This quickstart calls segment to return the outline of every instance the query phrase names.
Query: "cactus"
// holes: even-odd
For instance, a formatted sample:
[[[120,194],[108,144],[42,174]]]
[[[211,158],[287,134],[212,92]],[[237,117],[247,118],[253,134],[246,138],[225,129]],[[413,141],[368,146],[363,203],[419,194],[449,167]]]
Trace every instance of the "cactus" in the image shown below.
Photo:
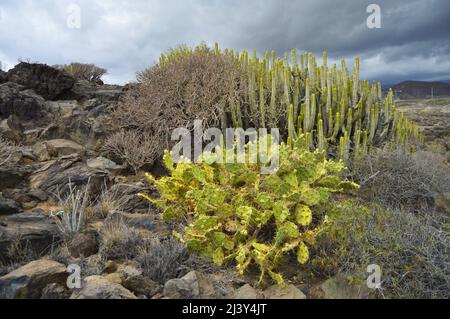
[[[380,83],[359,80],[360,62],[357,56],[351,73],[343,59],[340,64],[340,68],[335,64],[329,68],[327,64],[327,53],[323,52],[323,64],[318,66],[315,56],[310,53],[297,54],[295,49],[289,53],[278,59],[274,51],[266,51],[264,58],[259,58],[254,50],[251,58],[246,51],[241,52],[225,51],[244,67],[248,69],[248,76],[242,78],[239,87],[246,88],[243,96],[236,96],[237,101],[230,101],[231,125],[238,125],[274,128],[279,128],[284,139],[306,136],[305,143],[314,148],[328,151],[330,155],[345,159],[350,157],[349,153],[352,149],[356,153],[366,153],[369,147],[379,147],[389,140],[400,144],[407,143],[412,140],[421,140],[423,135],[419,129],[396,111],[393,93],[389,92],[383,98]],[[213,50],[217,54],[224,54],[216,45]],[[174,58],[169,55],[164,60]],[[350,140],[354,146],[350,149]]]

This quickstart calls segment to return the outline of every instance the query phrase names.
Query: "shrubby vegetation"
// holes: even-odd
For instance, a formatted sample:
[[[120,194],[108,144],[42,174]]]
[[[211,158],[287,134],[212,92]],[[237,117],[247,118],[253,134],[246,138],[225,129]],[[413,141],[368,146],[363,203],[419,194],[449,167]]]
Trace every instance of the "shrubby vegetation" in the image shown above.
[[[140,235],[138,230],[129,226],[120,216],[113,216],[113,215],[107,219],[100,231],[100,255],[106,260],[125,260],[132,259],[138,256],[141,250],[146,244],[145,240]]]
[[[390,298],[449,298],[449,292],[448,288],[450,283],[448,253],[450,246],[450,234],[444,225],[449,219],[437,214],[433,214],[428,211],[424,213],[415,214],[409,211],[386,209],[373,204],[361,203],[353,200],[336,203],[329,213],[330,222],[317,239],[316,252],[310,265],[313,272],[324,277],[330,277],[340,273],[345,274],[353,283],[364,284],[367,277],[366,269],[369,264],[378,264],[382,271],[382,278],[381,289],[377,290],[381,297]]]
[[[439,155],[424,151],[420,151],[412,153],[405,150],[394,145],[395,146],[388,146],[382,149],[374,149],[365,156],[361,158],[354,159],[351,164],[351,174],[356,183],[361,184],[361,191],[360,195],[366,198],[379,203],[388,208],[427,211],[432,210],[436,198],[450,192],[450,170]]]
[[[279,148],[280,165],[276,173],[268,175],[260,175],[260,164],[223,164],[219,163],[209,164],[212,157],[222,156],[225,152],[218,148],[215,153],[203,153],[204,162],[199,164],[184,162],[175,166],[169,151],[164,155],[164,162],[172,175],[156,181],[151,175],[147,175],[148,179],[155,184],[161,195],[161,199],[153,199],[145,195],[141,195],[158,206],[163,212],[164,220],[187,220],[189,225],[185,227],[183,234],[175,234],[191,250],[210,258],[219,266],[231,260],[242,275],[249,267],[258,266],[260,274],[259,285],[268,275],[279,284],[285,282],[278,268],[293,254],[300,265],[305,264],[310,258],[309,247],[314,245],[316,236],[320,233],[327,222],[327,207],[331,194],[358,187],[357,185],[341,178],[340,174],[344,167],[343,163],[326,160],[323,153],[318,151],[313,153],[298,146],[282,144]],[[236,151],[232,149],[227,152]]]
[[[142,133],[138,131],[128,131],[122,130],[108,137],[105,142],[103,149],[112,158],[128,165],[137,174],[139,169],[148,164],[152,164],[158,151],[158,147],[155,147],[153,138],[147,134]]]
[[[68,64],[60,65],[55,65],[54,67],[67,72],[75,78],[81,80],[85,80],[96,83],[101,81],[101,77],[107,73],[106,69],[99,67],[93,64],[75,63]]]
[[[159,63],[142,72],[138,76],[139,85],[136,90],[131,90],[117,110],[114,115],[114,123],[121,128],[145,134],[150,139],[151,151],[146,158],[152,162],[162,157],[164,150],[171,147],[169,142],[172,131],[177,128],[182,127],[192,128],[195,119],[201,118],[206,126],[220,127],[223,111],[229,101],[242,94],[244,89],[239,82],[241,78],[245,76],[245,67],[236,62],[231,56],[217,55],[205,46],[200,46],[193,49],[183,47],[170,51],[167,55],[162,57]],[[108,144],[110,149],[117,141],[122,147],[133,146],[120,143],[124,133],[118,133],[118,137],[112,136]]]
[[[380,84],[359,80],[359,58],[355,59],[355,65],[351,73],[343,60],[339,69],[335,64],[329,68],[325,52],[322,65],[318,63],[314,55],[309,53],[299,54],[293,49],[290,57],[278,58],[273,51],[260,58],[254,53],[251,58],[246,51],[220,50],[217,45],[213,50],[203,45],[193,48],[179,47],[162,56],[157,64],[138,75],[139,86],[129,91],[124,103],[118,107],[113,122],[119,128],[141,132],[150,137],[154,152],[151,157],[154,162],[163,155],[163,150],[171,148],[170,135],[175,128],[182,127],[192,128],[194,119],[203,119],[205,127],[279,128],[285,142],[303,134],[307,137],[309,146],[324,151],[330,156],[348,160],[350,153],[364,153],[372,146],[380,146],[390,139],[399,144],[406,144],[412,140],[421,140],[421,131],[396,111],[392,91],[383,98]]]
[[[196,118],[205,119],[205,126],[255,128],[279,127],[284,143],[280,146],[281,168],[273,175],[261,175],[259,164],[214,164],[185,162],[174,164],[170,153],[165,152],[164,161],[171,174],[158,180],[146,175],[156,186],[162,198],[144,197],[159,207],[167,221],[179,221],[185,228],[174,234],[191,250],[209,258],[218,265],[234,264],[241,274],[257,271],[260,285],[269,278],[280,284],[287,278],[283,266],[294,262],[306,273],[323,279],[343,273],[353,284],[365,284],[367,266],[374,263],[381,266],[383,273],[379,296],[388,298],[411,297],[441,298],[448,295],[448,261],[446,257],[449,242],[448,221],[434,209],[436,194],[444,194],[450,190],[448,167],[426,153],[416,151],[423,138],[420,130],[397,112],[392,92],[383,95],[379,84],[359,80],[359,61],[357,57],[351,73],[343,60],[339,69],[336,65],[328,67],[326,53],[320,66],[312,54],[299,54],[293,50],[290,57],[276,58],[274,51],[262,58],[228,50],[201,48],[178,48],[161,57],[159,63],[140,74],[138,89],[130,92],[126,102],[119,107],[115,116],[115,124],[125,130],[148,135],[158,147],[152,157],[157,160],[170,145],[169,140],[171,130],[182,125],[190,128]],[[226,92],[210,89],[213,85],[199,80],[210,72],[209,63],[231,71],[219,80]],[[222,155],[220,147],[213,153],[204,153],[202,158],[210,160]],[[359,183],[362,189],[349,193],[345,190],[357,188]],[[198,67],[195,62],[202,60],[202,66]],[[201,100],[204,108],[197,109]],[[348,182],[346,176],[356,183]]]
[[[177,278],[181,277],[191,270],[199,268],[200,264],[197,258],[189,252],[185,245],[175,238],[168,238],[166,239],[153,239],[146,247],[137,259],[138,262],[145,276],[158,283],[163,284],[167,281],[173,278]]]

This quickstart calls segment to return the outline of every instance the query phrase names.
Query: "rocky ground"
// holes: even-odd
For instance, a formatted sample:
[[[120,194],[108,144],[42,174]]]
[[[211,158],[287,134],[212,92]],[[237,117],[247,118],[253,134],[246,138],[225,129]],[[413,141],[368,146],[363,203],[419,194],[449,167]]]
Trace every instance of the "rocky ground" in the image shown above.
[[[75,79],[68,74],[44,65],[21,63],[7,73],[0,71],[0,135],[21,146],[18,152],[14,153],[13,165],[0,166],[0,298],[76,298],[278,298],[335,297],[340,281],[325,282],[313,289],[304,286],[270,287],[263,290],[253,288],[231,270],[218,270],[206,262],[188,254],[184,247],[170,239],[171,228],[162,222],[157,211],[136,196],[139,191],[152,192],[140,178],[128,172],[123,165],[118,164],[105,157],[102,151],[103,141],[111,129],[108,124],[109,116],[130,86],[101,85]],[[81,189],[89,184],[90,197],[95,203],[82,231],[69,237],[59,229],[54,213],[64,210],[63,196],[71,189]],[[81,288],[68,289],[70,265],[79,265],[81,270]],[[351,297],[365,297],[365,292],[342,289]],[[135,251],[138,244],[142,251]]]

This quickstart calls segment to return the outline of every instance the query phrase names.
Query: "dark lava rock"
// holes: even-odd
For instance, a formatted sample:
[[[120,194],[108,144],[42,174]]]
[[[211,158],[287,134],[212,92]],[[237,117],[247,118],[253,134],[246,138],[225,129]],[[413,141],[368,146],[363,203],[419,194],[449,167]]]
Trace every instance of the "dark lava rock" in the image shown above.
[[[17,202],[12,199],[0,197],[0,215],[9,215],[18,214],[23,212],[21,207]]]
[[[0,218],[0,261],[8,263],[9,257],[7,253],[10,245],[18,240],[23,247],[27,247],[37,255],[41,255],[49,251],[53,244],[57,243],[60,239],[60,234],[56,225],[48,216],[37,213],[21,213]]]
[[[45,107],[45,100],[41,97],[31,90],[25,90],[25,87],[15,83],[8,82],[0,85],[0,118],[8,118],[10,115],[14,115],[21,119],[26,120],[36,119],[41,116]]]
[[[8,72],[7,77],[8,81],[17,83],[24,86],[28,89],[33,89],[38,94],[48,100],[56,100],[59,96],[68,91],[72,88],[75,82],[74,78],[66,72],[56,69],[44,64],[34,64],[21,62]]]

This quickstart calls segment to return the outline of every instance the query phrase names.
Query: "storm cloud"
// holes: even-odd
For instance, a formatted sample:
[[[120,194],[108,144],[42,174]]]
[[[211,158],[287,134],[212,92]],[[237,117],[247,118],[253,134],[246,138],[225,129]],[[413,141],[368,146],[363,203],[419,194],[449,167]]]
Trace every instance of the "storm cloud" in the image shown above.
[[[361,71],[364,78],[381,80],[389,84],[408,79],[419,80],[433,80],[450,79],[450,0],[399,0],[377,1],[351,0],[347,1],[325,0],[282,0],[176,0],[22,0],[0,0],[0,60],[6,69],[12,67],[20,59],[52,64],[75,62],[94,63],[109,70],[106,80],[112,83],[124,83],[135,79],[135,73],[154,63],[161,53],[180,44],[195,45],[203,42],[210,45],[217,41],[223,47],[252,50],[262,54],[268,49],[275,49],[280,55],[295,48],[301,51],[311,51],[319,55],[326,50],[332,63],[343,57],[350,62],[358,54],[361,59]],[[369,14],[366,10],[370,3],[378,4],[381,9],[381,29],[369,29],[365,23]],[[80,10],[80,28],[72,28],[67,24],[75,4]]]

